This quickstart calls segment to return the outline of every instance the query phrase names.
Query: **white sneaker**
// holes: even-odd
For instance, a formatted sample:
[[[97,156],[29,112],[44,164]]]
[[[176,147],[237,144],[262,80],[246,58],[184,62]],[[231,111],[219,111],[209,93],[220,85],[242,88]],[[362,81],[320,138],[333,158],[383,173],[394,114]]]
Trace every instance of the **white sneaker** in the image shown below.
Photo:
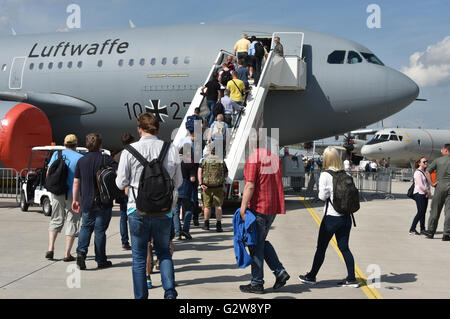
[[[350,281],[346,279],[344,279],[344,280],[338,283],[337,285],[341,287],[351,287],[358,288],[360,286],[357,280],[354,280]]]

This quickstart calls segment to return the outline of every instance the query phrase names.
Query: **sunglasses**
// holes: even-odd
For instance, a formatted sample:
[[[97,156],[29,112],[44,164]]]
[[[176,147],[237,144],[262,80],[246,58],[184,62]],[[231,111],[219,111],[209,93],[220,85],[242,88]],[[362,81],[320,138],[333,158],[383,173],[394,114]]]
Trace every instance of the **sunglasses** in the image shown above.
[[[429,162],[427,161],[422,161],[422,163],[427,164]]]

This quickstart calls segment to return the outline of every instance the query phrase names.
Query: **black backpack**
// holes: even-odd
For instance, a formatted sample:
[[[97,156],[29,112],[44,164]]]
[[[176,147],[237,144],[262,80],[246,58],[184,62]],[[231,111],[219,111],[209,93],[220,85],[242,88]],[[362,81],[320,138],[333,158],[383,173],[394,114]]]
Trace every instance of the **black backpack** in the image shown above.
[[[126,145],[125,148],[128,151],[139,161],[143,168],[139,181],[138,193],[136,197],[133,186],[131,189],[136,202],[136,207],[139,214],[145,216],[166,214],[170,212],[172,207],[174,186],[172,180],[163,164],[164,160],[171,144],[165,141],[158,157],[149,162],[134,148],[130,145]]]
[[[351,215],[353,220],[355,227],[356,225],[353,214],[360,209],[359,192],[355,185],[352,177],[347,174],[344,170],[339,171],[335,171],[327,170],[333,178],[333,202],[331,202],[329,198],[327,201],[327,209],[328,207],[328,203],[331,203],[334,209],[339,213],[345,215]]]
[[[57,195],[67,194],[68,190],[67,180],[68,172],[68,167],[65,162],[62,155],[62,151],[60,149],[58,152],[58,157],[52,164],[49,169],[48,174],[45,181],[45,188],[50,192]]]
[[[228,82],[233,79],[232,78],[231,71],[229,70],[227,71],[223,71],[221,77],[221,84],[226,87]]]
[[[259,42],[257,42],[254,47],[255,49],[255,56],[260,58],[264,57],[265,52],[264,49],[263,45]]]
[[[213,109],[213,114],[214,118],[216,118],[218,114],[224,114],[224,107],[220,100],[215,104],[215,105]]]
[[[121,201],[125,196],[124,191],[118,188],[115,181],[117,176],[116,171],[113,167],[107,165],[108,155],[102,155],[103,160],[103,164],[101,168],[96,172],[96,179],[98,192],[96,202],[102,206],[112,206],[115,199]]]

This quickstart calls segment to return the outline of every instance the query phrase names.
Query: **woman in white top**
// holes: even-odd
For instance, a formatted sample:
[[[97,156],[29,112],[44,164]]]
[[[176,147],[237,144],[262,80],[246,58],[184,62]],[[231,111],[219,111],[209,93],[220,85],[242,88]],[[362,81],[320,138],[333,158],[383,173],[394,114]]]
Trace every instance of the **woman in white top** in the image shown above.
[[[329,173],[325,171],[321,173],[319,180],[319,198],[324,201],[332,201],[327,205],[325,205],[325,215],[320,226],[317,247],[311,271],[304,275],[299,276],[300,281],[310,284],[316,284],[316,276],[322,266],[329,241],[336,235],[337,244],[344,258],[347,269],[347,278],[337,284],[340,286],[359,287],[359,284],[355,277],[354,263],[354,259],[348,245],[350,232],[352,224],[350,215],[343,215],[338,213],[331,204],[333,201],[333,176]],[[334,147],[328,147],[324,150],[323,159],[323,163],[325,170],[339,171],[344,170],[343,164],[338,152]]]
[[[428,199],[431,195],[430,189],[430,185],[425,175],[425,171],[428,166],[428,160],[424,157],[422,157],[415,162],[414,183],[415,185],[413,195],[413,199],[415,200],[417,208],[417,213],[410,228],[409,233],[411,235],[418,235],[422,234],[425,230],[425,216],[428,204]],[[416,226],[420,221],[420,228],[421,232],[419,234],[416,230]]]

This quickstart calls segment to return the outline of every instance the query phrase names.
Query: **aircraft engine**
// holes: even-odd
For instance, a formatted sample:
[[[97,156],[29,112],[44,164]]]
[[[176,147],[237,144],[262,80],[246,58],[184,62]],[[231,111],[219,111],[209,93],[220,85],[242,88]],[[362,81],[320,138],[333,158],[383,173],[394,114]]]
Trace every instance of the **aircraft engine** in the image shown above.
[[[49,145],[52,141],[52,129],[49,120],[43,111],[32,105],[23,103],[0,101],[0,160],[4,167],[9,168],[14,168],[19,172],[24,168],[28,167],[32,147]]]

